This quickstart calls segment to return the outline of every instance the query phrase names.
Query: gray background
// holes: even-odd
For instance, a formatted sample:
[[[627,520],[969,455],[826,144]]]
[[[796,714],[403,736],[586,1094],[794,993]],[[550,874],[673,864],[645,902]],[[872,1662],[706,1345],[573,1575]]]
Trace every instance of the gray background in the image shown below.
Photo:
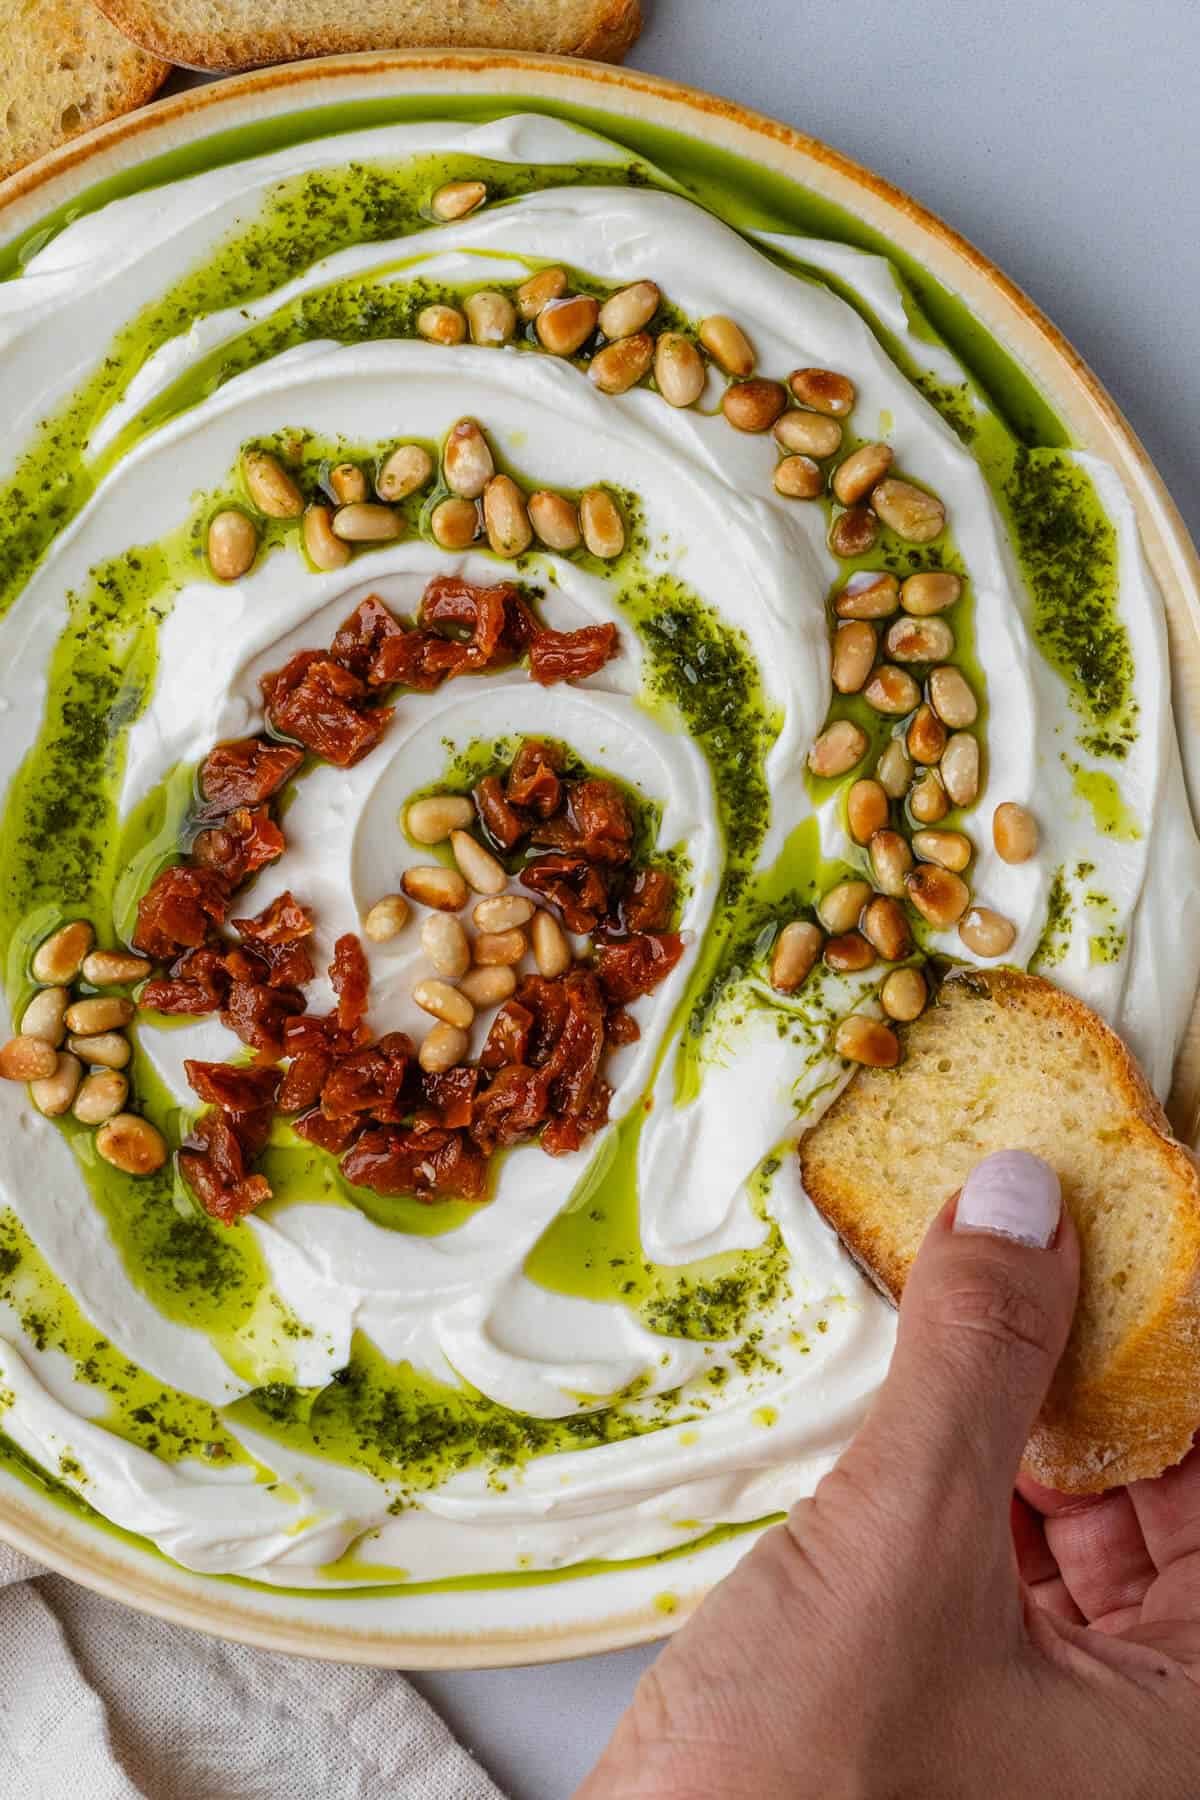
[[[790,122],[890,177],[978,245],[1036,300],[1100,374],[1157,462],[1196,537],[1200,537],[1200,494],[1195,449],[1200,410],[1200,148],[1196,130],[1200,76],[1200,2],[1182,0],[856,0],[851,7],[783,0],[644,0],[649,21],[630,64],[724,95]],[[548,1668],[419,1677],[417,1683],[515,1800],[565,1800],[594,1760],[653,1652],[631,1651]]]

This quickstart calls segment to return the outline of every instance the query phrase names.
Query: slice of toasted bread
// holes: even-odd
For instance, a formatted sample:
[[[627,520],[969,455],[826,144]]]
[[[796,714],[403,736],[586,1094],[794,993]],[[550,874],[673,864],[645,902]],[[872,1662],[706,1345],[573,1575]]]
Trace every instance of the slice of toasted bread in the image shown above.
[[[77,134],[143,104],[156,92],[168,74],[168,66],[130,42],[87,0],[24,0],[6,10],[0,40],[0,179]]]
[[[945,982],[937,1002],[904,1032],[904,1057],[897,1070],[862,1070],[800,1146],[804,1185],[811,1198],[869,1273],[897,1301],[929,1223],[982,1156],[1007,1147],[1034,1150],[1056,1169],[1082,1244],[1081,1291],[1069,1343],[1027,1450],[1025,1467],[1039,1482],[1062,1491],[1086,1494],[1159,1473],[1187,1453],[1200,1420],[1200,1178],[1190,1153],[1170,1137],[1165,1115],[1123,1043],[1088,1007],[1037,977],[1007,972],[972,973]]]
[[[194,68],[229,70],[324,54],[392,48],[470,48],[530,50],[618,61],[637,38],[641,25],[640,0],[360,0],[351,8],[335,0],[171,0],[96,0],[108,17],[135,42],[175,63]]]

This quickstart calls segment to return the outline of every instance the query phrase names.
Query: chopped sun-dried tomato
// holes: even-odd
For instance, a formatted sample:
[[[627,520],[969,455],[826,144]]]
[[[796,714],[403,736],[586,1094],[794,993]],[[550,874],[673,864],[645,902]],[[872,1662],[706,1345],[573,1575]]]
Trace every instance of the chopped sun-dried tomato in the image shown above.
[[[387,1196],[412,1195],[421,1200],[455,1197],[468,1200],[482,1199],[486,1187],[487,1167],[485,1158],[463,1133],[435,1130],[420,1132],[384,1126],[364,1132],[342,1160],[342,1171],[348,1180]]]
[[[539,740],[527,739],[520,745],[510,767],[505,786],[506,797],[512,807],[528,808],[540,818],[547,818],[557,811],[562,799],[562,783],[560,777],[563,759],[557,746]]]
[[[229,883],[217,869],[177,865],[161,871],[138,903],[136,926],[132,941],[134,948],[159,962],[175,956],[179,950],[201,947],[207,941],[215,927],[224,922],[229,906]]]
[[[621,917],[626,930],[634,933],[665,928],[670,920],[675,891],[675,879],[668,871],[646,868],[637,872],[621,899]]]
[[[372,665],[382,649],[391,639],[405,635],[402,627],[388,608],[377,595],[368,595],[345,620],[335,635],[330,648],[330,657],[365,682],[370,682]]]
[[[603,989],[611,1001],[622,1003],[652,991],[675,967],[683,952],[683,941],[676,933],[637,934],[623,941],[603,944],[597,949],[596,966]]]
[[[611,1089],[607,1083],[597,1080],[590,1089],[585,1106],[575,1116],[551,1118],[545,1126],[539,1139],[542,1150],[551,1155],[565,1154],[580,1149],[587,1139],[607,1123]]]
[[[224,1006],[220,1013],[221,1022],[251,1048],[267,1052],[277,1058],[282,1052],[284,1028],[288,1017],[305,1009],[304,997],[293,990],[273,988],[256,982],[235,981],[231,986]]]
[[[206,757],[199,770],[198,785],[203,804],[203,816],[218,816],[240,807],[255,807],[263,804],[275,794],[303,760],[303,752],[295,746],[255,737],[217,745]]]
[[[244,1146],[230,1118],[219,1109],[200,1117],[179,1153],[179,1167],[203,1208],[210,1216],[226,1224],[232,1224],[271,1197],[271,1188],[263,1176],[246,1174]]]
[[[608,1012],[606,1023],[606,1037],[610,1046],[619,1047],[637,1042],[640,1038],[640,1028],[634,1017],[622,1008],[616,1008]]]
[[[236,887],[249,875],[280,856],[286,846],[283,834],[265,806],[256,809],[238,808],[220,824],[203,829],[192,842],[191,855],[195,864],[216,869],[225,876],[231,887]]]
[[[421,1080],[422,1093],[426,1104],[437,1115],[437,1124],[448,1130],[467,1128],[472,1122],[473,1108],[480,1072],[478,1068],[471,1066],[460,1066],[441,1072],[423,1073]]]
[[[527,975],[520,979],[514,997],[515,1002],[528,1011],[531,1021],[527,1052],[523,1059],[536,1066],[540,1065],[550,1053],[565,1021],[568,1003],[563,978],[546,978],[539,975]]]
[[[321,1107],[331,1117],[368,1114],[384,1123],[398,1123],[403,1114],[398,1102],[414,1055],[413,1043],[404,1033],[388,1034],[375,1045],[355,1050],[335,1063],[321,1090]]]
[[[284,1075],[277,1101],[280,1112],[295,1113],[314,1106],[318,1100],[323,1086],[333,1066],[333,1057],[323,1050],[303,1050],[294,1056]]]
[[[149,981],[142,990],[140,1001],[142,1007],[168,1014],[201,1015],[217,1010],[223,1004],[229,985],[229,975],[223,958],[217,950],[201,948],[187,952],[173,963],[167,977]]]
[[[447,671],[442,653],[447,647],[443,640],[423,631],[410,629],[383,640],[370,665],[367,675],[368,684],[373,688],[401,685],[417,691],[431,691],[439,685]]]
[[[302,987],[312,980],[315,972],[309,952],[303,941],[313,930],[312,914],[285,891],[254,917],[232,920],[233,924],[261,964],[261,977],[272,987]]]
[[[550,685],[566,680],[581,680],[596,673],[617,653],[618,635],[615,624],[607,623],[563,633],[542,627],[535,631],[529,646],[530,672],[534,681],[542,685]]]
[[[553,853],[533,859],[521,872],[522,884],[545,898],[558,908],[569,930],[579,933],[591,932],[609,905],[608,891],[598,869],[581,854]]]
[[[292,1128],[299,1136],[334,1154],[339,1154],[350,1145],[361,1126],[361,1118],[353,1114],[348,1114],[334,1118],[329,1116],[318,1106],[292,1121]]]
[[[511,1063],[523,1063],[526,1059],[534,1017],[530,1010],[515,1000],[508,1000],[496,1013],[481,1053],[480,1065],[484,1070],[493,1071]]]
[[[261,683],[268,716],[277,729],[340,768],[354,765],[374,747],[391,717],[392,707],[366,707],[367,690],[364,683],[347,669],[321,653],[299,652],[280,670],[264,676]]]
[[[496,1148],[511,1145],[532,1134],[545,1119],[549,1105],[550,1078],[547,1073],[522,1064],[511,1064],[499,1070],[485,1091],[476,1098],[471,1133],[477,1144],[489,1153]]]
[[[633,833],[633,825],[624,796],[614,784],[599,777],[589,777],[570,785],[568,792],[567,815],[577,834],[577,845],[581,853],[590,860],[611,864],[623,863],[630,858]]]
[[[419,623],[424,630],[447,632],[469,651],[468,666],[476,669],[491,666],[508,624],[508,602],[516,596],[516,588],[510,583],[483,585],[472,584],[458,577],[442,576],[431,581],[423,594],[419,614]]]
[[[575,969],[562,979],[568,1007],[560,1031],[542,1071],[549,1078],[551,1106],[557,1116],[575,1117],[584,1113],[593,1084],[597,1077],[605,1042],[605,1004],[596,977],[589,969]]]
[[[236,1065],[185,1059],[184,1068],[188,1083],[201,1100],[230,1112],[252,1112],[273,1106],[279,1089],[282,1073],[277,1067],[260,1065]]]
[[[499,779],[495,774],[482,779],[472,792],[478,816],[486,831],[495,843],[505,849],[512,849],[528,831],[528,823],[515,811],[506,798]]]
[[[329,967],[330,980],[338,997],[337,1020],[338,1029],[343,1032],[351,1031],[365,1017],[369,990],[369,969],[361,943],[357,936],[351,933],[339,937],[335,944],[333,960]]]

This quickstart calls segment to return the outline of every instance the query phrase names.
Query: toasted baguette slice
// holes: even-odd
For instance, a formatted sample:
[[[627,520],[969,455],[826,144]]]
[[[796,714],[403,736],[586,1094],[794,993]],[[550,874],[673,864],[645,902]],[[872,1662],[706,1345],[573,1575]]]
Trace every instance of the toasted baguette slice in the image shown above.
[[[896,1302],[929,1223],[982,1156],[1005,1147],[1033,1150],[1055,1167],[1082,1245],[1081,1295],[1068,1346],[1027,1449],[1025,1467],[1037,1481],[1068,1493],[1089,1493],[1160,1473],[1187,1453],[1200,1420],[1200,1179],[1190,1154],[1170,1137],[1165,1115],[1123,1043],[1088,1007],[1038,977],[993,971],[956,977],[943,984],[939,999],[904,1034],[904,1058],[897,1070],[862,1070],[800,1146],[806,1191],[868,1272]]]
[[[473,48],[530,50],[620,61],[641,29],[640,0],[360,0],[350,8],[339,0],[171,0],[96,0],[103,11],[132,40],[175,63],[194,68],[228,70],[326,54],[389,48]]]
[[[167,76],[169,66],[128,41],[88,0],[25,0],[24,4],[6,9],[0,39],[0,179],[79,133],[140,106],[155,93]]]

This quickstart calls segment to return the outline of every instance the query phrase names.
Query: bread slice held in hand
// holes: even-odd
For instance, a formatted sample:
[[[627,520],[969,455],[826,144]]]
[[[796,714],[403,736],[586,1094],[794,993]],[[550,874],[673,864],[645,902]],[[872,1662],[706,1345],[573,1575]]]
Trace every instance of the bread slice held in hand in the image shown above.
[[[961,975],[944,982],[937,1002],[903,1032],[903,1062],[894,1070],[863,1069],[800,1145],[804,1188],[858,1261],[896,1302],[929,1224],[981,1157],[1003,1148],[1033,1150],[1056,1170],[1082,1245],[1081,1289],[1071,1336],[1026,1453],[1025,1469],[1042,1484],[1070,1493],[1094,1492],[1160,1473],[1186,1455],[1200,1421],[1200,1178],[1190,1153],[1171,1137],[1165,1114],[1121,1040],[1087,1006],[1038,977],[1000,971]]]
[[[349,7],[334,0],[170,0],[97,0],[103,12],[130,38],[156,54],[188,67],[225,70],[334,53],[393,48],[518,49],[617,61],[626,53],[641,31],[640,0],[361,0]]]

